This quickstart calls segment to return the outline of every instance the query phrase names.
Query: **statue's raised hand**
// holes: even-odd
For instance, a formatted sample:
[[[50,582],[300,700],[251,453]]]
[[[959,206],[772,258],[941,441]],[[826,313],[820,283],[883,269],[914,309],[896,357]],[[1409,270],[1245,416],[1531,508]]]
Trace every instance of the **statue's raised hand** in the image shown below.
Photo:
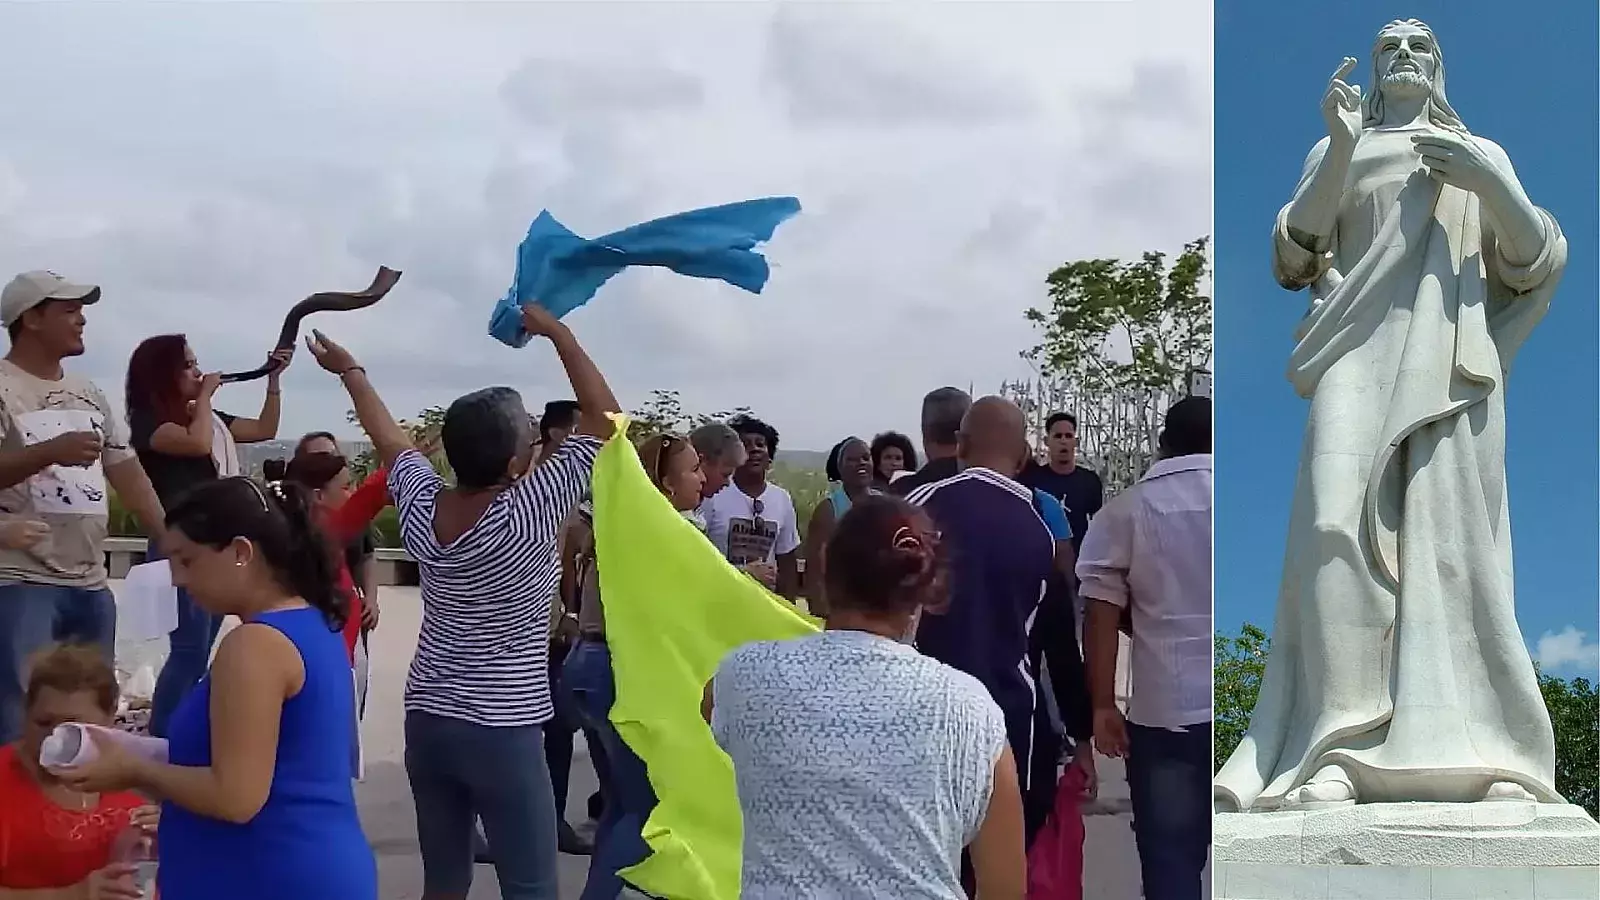
[[[1331,79],[1322,101],[1322,113],[1328,128],[1330,139],[1336,144],[1353,146],[1361,133],[1363,117],[1360,86],[1346,83],[1344,79],[1354,70],[1358,60],[1346,56]]]

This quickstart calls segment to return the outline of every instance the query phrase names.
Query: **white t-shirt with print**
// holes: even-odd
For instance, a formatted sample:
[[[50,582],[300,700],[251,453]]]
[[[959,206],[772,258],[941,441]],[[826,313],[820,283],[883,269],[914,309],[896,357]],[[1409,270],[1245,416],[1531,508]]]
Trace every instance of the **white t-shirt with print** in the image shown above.
[[[740,565],[756,562],[774,563],[777,556],[794,552],[800,545],[797,514],[792,499],[786,490],[769,482],[760,497],[752,498],[731,483],[704,502],[700,511],[706,523],[706,535],[733,564]]]

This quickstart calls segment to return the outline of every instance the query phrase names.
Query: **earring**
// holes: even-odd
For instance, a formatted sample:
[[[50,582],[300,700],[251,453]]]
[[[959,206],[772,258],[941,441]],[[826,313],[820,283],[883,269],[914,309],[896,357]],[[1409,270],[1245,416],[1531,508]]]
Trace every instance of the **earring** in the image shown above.
[[[245,567],[245,562],[241,560],[236,560],[235,565],[237,567]]]

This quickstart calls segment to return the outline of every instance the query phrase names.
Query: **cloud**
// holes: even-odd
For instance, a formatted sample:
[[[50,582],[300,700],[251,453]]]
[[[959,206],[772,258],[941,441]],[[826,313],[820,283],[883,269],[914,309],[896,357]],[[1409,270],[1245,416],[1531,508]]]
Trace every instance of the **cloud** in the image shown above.
[[[622,115],[693,109],[705,99],[701,81],[693,75],[671,67],[637,62],[606,62],[565,59],[531,58],[522,63],[504,82],[500,93],[510,107],[533,125],[548,125],[573,119],[602,115]]]
[[[1210,127],[1204,99],[1210,77],[1209,7],[1171,0],[1151,4],[687,5],[526,4],[220,4],[196,13],[158,5],[0,4],[0,99],[40,125],[0,133],[0,276],[41,266],[104,284],[107,300],[92,312],[82,370],[116,395],[131,347],[149,333],[188,332],[203,364],[232,369],[256,364],[290,304],[314,290],[362,287],[380,263],[404,270],[400,286],[376,308],[317,320],[361,357],[392,407],[404,415],[490,383],[514,385],[538,403],[569,391],[548,349],[506,349],[484,336],[489,309],[511,281],[516,246],[541,207],[581,234],[594,235],[685,209],[761,196],[798,195],[806,209],[764,249],[774,273],[763,295],[655,270],[625,271],[570,320],[626,404],[642,403],[653,389],[678,389],[691,409],[755,408],[796,448],[831,446],[842,434],[915,429],[919,399],[931,386],[952,383],[987,391],[1028,372],[1016,353],[1035,340],[1021,312],[1041,301],[1044,275],[1068,259],[1172,251],[1209,229]],[[336,383],[302,359],[285,377],[284,431],[343,427],[347,400]],[[224,388],[221,406],[250,413],[261,400],[259,384]],[[1104,38],[1138,31],[1136,48]]]
[[[1591,673],[1600,667],[1600,645],[1586,632],[1569,625],[1559,633],[1547,631],[1537,641],[1534,656],[1543,671],[1578,671]]]
[[[791,118],[804,125],[891,126],[921,124],[965,125],[1001,121],[1028,114],[1034,109],[1028,86],[1005,80],[989,71],[990,59],[963,57],[927,44],[911,32],[837,6],[815,11],[794,5],[780,5],[768,32],[767,82],[779,93]]]

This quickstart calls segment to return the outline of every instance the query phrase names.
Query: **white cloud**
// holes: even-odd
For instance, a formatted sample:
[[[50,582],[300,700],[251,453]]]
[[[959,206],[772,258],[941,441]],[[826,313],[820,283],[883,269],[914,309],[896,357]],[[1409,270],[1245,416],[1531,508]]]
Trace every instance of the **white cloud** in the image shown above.
[[[1569,625],[1559,633],[1547,631],[1538,639],[1534,655],[1541,668],[1548,673],[1561,670],[1591,672],[1600,667],[1600,645],[1586,632]]]
[[[362,287],[380,263],[405,270],[400,287],[378,308],[316,323],[358,351],[394,408],[407,413],[493,382],[519,387],[533,406],[568,391],[549,352],[506,350],[483,336],[489,310],[511,279],[516,244],[540,207],[589,236],[676,211],[763,195],[795,194],[806,208],[766,249],[774,274],[763,296],[657,271],[624,272],[571,320],[626,402],[642,402],[652,388],[677,388],[695,409],[750,406],[782,430],[787,447],[829,447],[841,434],[913,428],[921,394],[946,382],[986,390],[1026,372],[1016,353],[1033,342],[1021,311],[1041,301],[1044,275],[1067,259],[1176,249],[1210,229],[1210,58],[1208,5],[1175,0],[1134,4],[261,4],[170,5],[0,3],[0,108],[26,111],[30,128],[0,131],[0,275],[43,266],[104,284],[106,300],[93,311],[82,370],[118,396],[127,355],[142,336],[176,329],[189,333],[203,362],[227,369],[256,365],[288,305],[313,290]],[[336,384],[302,361],[286,376],[285,431],[343,425],[345,402]],[[226,388],[219,402],[248,412],[259,400],[259,384]]]

